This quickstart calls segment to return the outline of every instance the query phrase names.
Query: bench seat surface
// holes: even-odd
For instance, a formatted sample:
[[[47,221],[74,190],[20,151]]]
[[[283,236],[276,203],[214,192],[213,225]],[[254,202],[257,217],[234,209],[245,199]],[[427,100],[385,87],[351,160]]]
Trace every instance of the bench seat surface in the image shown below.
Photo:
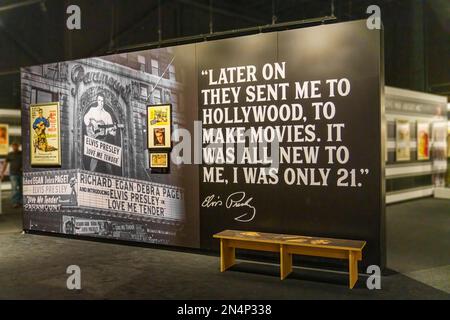
[[[366,243],[365,241],[351,240],[327,238],[313,237],[297,235],[280,234],[232,230],[226,230],[212,236],[215,238],[233,240],[270,243],[274,243],[288,245],[308,247],[320,247],[332,249],[336,249],[356,251],[361,251]]]

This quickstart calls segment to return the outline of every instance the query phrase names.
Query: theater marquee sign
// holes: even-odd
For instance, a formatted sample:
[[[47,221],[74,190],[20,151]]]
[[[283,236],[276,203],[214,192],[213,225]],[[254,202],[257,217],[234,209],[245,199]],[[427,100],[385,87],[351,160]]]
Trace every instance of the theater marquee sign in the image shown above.
[[[37,210],[45,212],[56,212],[62,210],[94,209],[103,210],[105,214],[109,214],[113,211],[136,216],[165,219],[180,221],[184,220],[183,198],[184,194],[183,190],[169,185],[165,185],[101,174],[97,174],[80,170],[67,170],[56,176],[51,172],[45,171],[34,173],[26,173],[24,177],[24,206],[26,210]]]

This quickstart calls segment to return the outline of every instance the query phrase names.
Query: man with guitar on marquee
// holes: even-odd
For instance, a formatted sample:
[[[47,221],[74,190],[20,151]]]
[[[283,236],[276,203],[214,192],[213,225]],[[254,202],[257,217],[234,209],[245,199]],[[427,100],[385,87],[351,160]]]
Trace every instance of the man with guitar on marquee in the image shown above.
[[[116,136],[117,130],[120,126],[114,123],[112,118],[110,114],[104,108],[105,96],[100,92],[97,96],[97,106],[92,106],[89,110],[84,117],[84,123],[86,127],[87,136],[110,143],[111,143],[115,136]],[[90,171],[93,171],[107,173],[111,173],[112,169],[110,164],[94,158],[91,158],[89,167]]]
[[[41,107],[38,110],[38,116],[33,123],[33,128],[36,134],[33,142],[34,144],[35,150],[37,149],[45,152],[54,151],[58,149],[50,145],[48,145],[46,133],[46,128],[50,128],[50,123],[49,121],[50,117],[46,119],[43,115],[43,111]]]

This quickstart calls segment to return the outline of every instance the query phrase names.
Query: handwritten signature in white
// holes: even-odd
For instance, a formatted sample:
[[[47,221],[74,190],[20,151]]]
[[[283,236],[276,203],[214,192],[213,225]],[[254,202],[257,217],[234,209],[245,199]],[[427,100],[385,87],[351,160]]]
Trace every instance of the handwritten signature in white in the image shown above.
[[[256,208],[251,205],[251,201],[253,200],[253,197],[246,199],[246,193],[242,191],[230,194],[227,198],[225,202],[225,206],[227,209],[234,208],[249,208],[250,210],[239,216],[233,219],[240,222],[248,222],[252,221],[255,217],[256,213]],[[221,199],[214,194],[207,196],[203,201],[201,205],[203,207],[209,208],[214,207],[222,207],[224,203]]]

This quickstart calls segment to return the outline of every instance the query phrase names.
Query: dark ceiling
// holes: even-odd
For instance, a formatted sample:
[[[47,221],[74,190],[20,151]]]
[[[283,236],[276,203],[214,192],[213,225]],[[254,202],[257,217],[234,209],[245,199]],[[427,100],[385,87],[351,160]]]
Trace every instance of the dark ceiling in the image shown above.
[[[136,47],[166,45],[168,40],[181,41],[198,41],[202,38],[195,36],[254,27],[335,15],[335,19],[324,23],[330,23],[367,18],[366,8],[374,3],[380,6],[385,30],[385,58],[386,84],[393,86],[445,95],[450,95],[450,0],[388,0],[382,1],[368,0],[256,0],[115,0],[0,0],[0,107],[18,108],[20,103],[20,67],[64,60],[103,55]],[[66,8],[74,3],[81,8],[81,30],[67,30],[66,25]]]

